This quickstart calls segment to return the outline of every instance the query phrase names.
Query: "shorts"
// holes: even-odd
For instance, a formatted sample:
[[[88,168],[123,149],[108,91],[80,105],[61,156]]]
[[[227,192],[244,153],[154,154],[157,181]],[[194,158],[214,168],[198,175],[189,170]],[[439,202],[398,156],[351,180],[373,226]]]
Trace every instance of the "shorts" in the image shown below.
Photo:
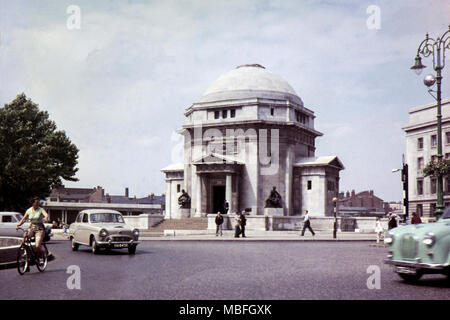
[[[28,230],[28,237],[32,237],[35,236],[35,241],[41,243],[42,243],[42,238],[43,240],[45,232],[44,225],[42,224],[31,224]]]

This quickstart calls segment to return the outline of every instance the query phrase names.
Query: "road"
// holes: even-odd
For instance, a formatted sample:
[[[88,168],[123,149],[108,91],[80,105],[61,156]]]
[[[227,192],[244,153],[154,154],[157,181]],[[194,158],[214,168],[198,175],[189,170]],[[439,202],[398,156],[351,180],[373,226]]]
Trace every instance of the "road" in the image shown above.
[[[262,299],[400,299],[447,299],[450,294],[450,287],[444,275],[425,275],[418,284],[406,284],[393,272],[391,267],[381,263],[386,254],[386,248],[369,246],[369,242],[296,242],[292,241],[248,242],[244,240],[226,242],[198,241],[145,241],[138,246],[136,255],[128,255],[126,250],[111,251],[93,255],[87,247],[80,247],[79,252],[71,252],[69,241],[53,241],[47,245],[57,258],[50,262],[46,271],[40,274],[33,265],[30,272],[21,277],[15,269],[0,270],[0,299],[186,299],[190,300],[203,299],[210,300],[229,299],[233,300]],[[67,279],[72,275],[66,272],[70,265],[80,266],[80,289],[67,289]],[[372,274],[367,273],[368,266],[378,266],[380,270],[380,289],[368,289],[367,280]]]

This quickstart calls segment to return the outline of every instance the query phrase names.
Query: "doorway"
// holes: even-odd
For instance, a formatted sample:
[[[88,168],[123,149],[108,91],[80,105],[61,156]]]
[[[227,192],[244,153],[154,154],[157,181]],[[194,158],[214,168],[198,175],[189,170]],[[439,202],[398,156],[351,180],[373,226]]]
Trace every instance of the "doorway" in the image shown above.
[[[226,213],[224,212],[225,194],[225,186],[214,186],[212,187],[213,205],[213,213],[217,213],[219,210],[222,214]]]

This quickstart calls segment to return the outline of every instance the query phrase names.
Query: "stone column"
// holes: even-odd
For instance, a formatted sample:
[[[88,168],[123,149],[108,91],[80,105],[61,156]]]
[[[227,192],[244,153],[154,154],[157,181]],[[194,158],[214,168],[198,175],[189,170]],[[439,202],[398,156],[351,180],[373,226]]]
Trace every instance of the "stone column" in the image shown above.
[[[200,175],[198,174],[197,174],[196,193],[196,210],[194,216],[197,217],[201,217],[202,205],[202,180]]]
[[[227,174],[226,177],[226,185],[225,190],[226,192],[225,197],[225,201],[227,201],[229,205],[229,212],[231,212],[232,208],[232,176],[231,174]]]

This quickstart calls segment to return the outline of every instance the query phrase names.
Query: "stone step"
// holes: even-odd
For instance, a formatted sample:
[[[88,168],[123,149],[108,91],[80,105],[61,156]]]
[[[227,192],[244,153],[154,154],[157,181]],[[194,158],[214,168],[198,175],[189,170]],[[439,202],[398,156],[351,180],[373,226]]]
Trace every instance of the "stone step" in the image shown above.
[[[156,225],[147,230],[143,230],[143,232],[159,232],[163,233],[166,229],[175,230],[203,230],[207,229],[208,223],[208,218],[185,218],[183,219],[170,219],[164,220]]]

